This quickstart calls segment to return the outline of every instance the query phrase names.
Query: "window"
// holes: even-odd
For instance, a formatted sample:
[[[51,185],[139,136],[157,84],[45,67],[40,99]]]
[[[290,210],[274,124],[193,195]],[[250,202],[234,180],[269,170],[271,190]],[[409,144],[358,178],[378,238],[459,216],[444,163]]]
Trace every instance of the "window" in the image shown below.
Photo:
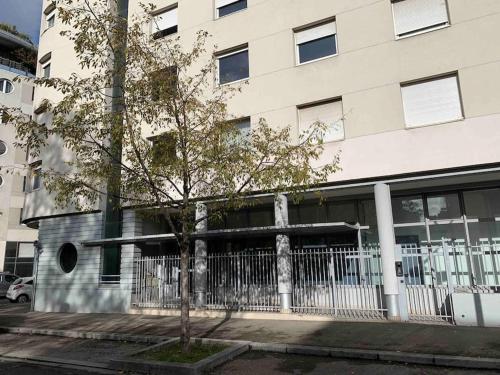
[[[39,189],[41,186],[41,166],[37,165],[39,166],[33,167],[32,172],[32,191],[35,190]]]
[[[394,222],[395,224],[406,223],[417,223],[424,222],[425,219],[424,214],[424,204],[423,200],[421,196],[409,196],[405,197],[400,197],[392,198],[392,206]]]
[[[13,90],[13,86],[12,82],[6,79],[2,78],[0,80],[0,92],[3,93],[7,94],[12,92]]]
[[[216,16],[218,17],[222,17],[236,12],[247,8],[247,0],[216,0]]]
[[[175,136],[171,133],[165,132],[165,133],[149,138],[152,144],[151,153],[152,151],[151,159],[152,163],[157,166],[162,165],[168,165],[177,158],[176,153],[176,140]]]
[[[219,72],[218,81],[219,84],[224,84],[241,80],[249,78],[249,61],[248,48],[244,47],[246,48],[237,50],[218,56],[218,68]]]
[[[246,139],[250,136],[251,126],[251,122],[250,118],[246,118],[236,122],[235,125],[239,131],[241,141]]]
[[[7,271],[21,277],[29,277],[33,275],[34,246],[33,243],[11,242],[6,242],[4,266],[4,271]],[[18,277],[14,276],[14,281]]]
[[[176,4],[175,6],[154,15],[152,21],[152,30],[153,38],[157,39],[173,34],[177,33],[178,29],[178,9]]]
[[[101,279],[102,284],[120,284],[121,260],[121,249],[120,245],[105,245],[102,252],[103,256],[102,268]]]
[[[43,71],[43,77],[46,78],[50,78],[50,71],[51,65],[50,63],[45,65],[44,65],[42,69]]]
[[[0,187],[3,185],[4,181],[2,176],[0,174]]]
[[[316,60],[337,54],[336,24],[334,20],[329,22],[318,25],[305,29],[300,30],[295,32],[296,53],[297,57],[297,64],[300,64]]]
[[[334,101],[326,102],[300,107],[299,108],[299,133],[307,133],[311,126],[318,122],[325,123],[328,127],[327,131],[323,134],[323,141],[326,142],[342,140],[344,139],[343,110],[341,100],[336,100]]]
[[[73,271],[76,265],[78,257],[77,249],[72,243],[67,243],[62,245],[59,251],[59,263],[61,270],[65,273],[69,273]]]
[[[457,75],[445,77],[403,85],[401,88],[406,126],[410,128],[418,126],[436,124],[458,120],[463,118],[462,108]]]
[[[443,194],[435,196],[431,196],[427,197],[428,214],[430,219],[434,220],[449,219],[455,219],[461,217],[461,210],[460,205],[459,198],[458,194],[451,193],[449,194]]]
[[[48,29],[54,26],[55,22],[55,12],[52,13],[46,16],[46,28]]]
[[[178,76],[177,67],[171,66],[156,72],[151,75],[151,80],[152,88],[151,97],[153,101],[165,100],[168,99],[176,94],[177,88]]]
[[[7,148],[6,144],[2,141],[0,141],[0,155],[2,155],[6,154],[7,150]]]
[[[445,26],[449,24],[447,5],[446,0],[394,0],[392,3],[395,29],[395,33],[398,38],[416,34],[427,31],[433,30]]]

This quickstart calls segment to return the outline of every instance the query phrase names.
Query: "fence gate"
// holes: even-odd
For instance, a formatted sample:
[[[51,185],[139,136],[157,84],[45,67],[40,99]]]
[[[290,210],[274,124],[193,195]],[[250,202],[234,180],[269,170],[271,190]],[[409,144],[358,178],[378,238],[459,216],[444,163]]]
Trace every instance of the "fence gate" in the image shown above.
[[[293,288],[292,301],[292,310],[295,312],[317,314],[327,314],[345,318],[384,319],[384,310],[382,267],[379,248],[335,247],[321,247],[309,248],[305,247],[292,251],[292,284]]]
[[[499,272],[500,260],[500,246],[496,244],[481,244],[473,246],[469,246],[464,243],[449,243],[443,241],[439,243],[421,247],[405,245],[402,249],[404,271],[407,294],[407,300],[410,318],[414,320],[453,321],[453,293],[459,292],[464,293],[492,293],[500,291],[500,276]]]
[[[278,292],[277,273],[277,256],[274,249],[258,250],[224,254],[215,254],[207,256],[207,309],[220,309],[266,311],[279,311],[280,304]]]

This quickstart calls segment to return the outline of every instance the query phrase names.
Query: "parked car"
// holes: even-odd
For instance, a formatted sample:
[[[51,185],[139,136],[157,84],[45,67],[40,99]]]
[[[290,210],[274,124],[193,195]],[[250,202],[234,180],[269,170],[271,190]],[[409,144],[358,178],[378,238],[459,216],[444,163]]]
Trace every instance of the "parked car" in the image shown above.
[[[30,301],[32,297],[33,291],[33,277],[23,277],[25,278],[20,278],[14,281],[8,289],[6,297],[12,302],[25,303]]]
[[[10,286],[15,280],[19,279],[19,276],[6,272],[0,272],[0,297],[6,297],[7,292]]]

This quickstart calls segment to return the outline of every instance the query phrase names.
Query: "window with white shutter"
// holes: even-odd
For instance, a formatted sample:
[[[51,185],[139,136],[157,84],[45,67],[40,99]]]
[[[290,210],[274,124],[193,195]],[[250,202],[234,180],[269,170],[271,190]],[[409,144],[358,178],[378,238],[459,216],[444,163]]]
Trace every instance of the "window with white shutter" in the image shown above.
[[[154,15],[152,19],[152,33],[154,38],[158,39],[178,32],[178,9],[176,4],[175,6]]]
[[[295,32],[295,40],[296,46],[297,64],[300,64],[316,60],[337,54],[336,21],[330,21],[328,22],[305,29],[301,30]]]
[[[394,19],[395,31],[397,37],[403,37],[447,26],[449,23],[448,13],[446,0],[394,0],[392,3]]]
[[[216,10],[216,17],[218,18],[243,10],[247,8],[247,0],[216,0],[215,4]]]
[[[307,134],[312,125],[318,122],[325,124],[329,127],[323,136],[323,141],[326,142],[344,140],[344,135],[343,112],[342,99],[333,101],[299,107],[299,132],[302,134]]]
[[[457,75],[443,77],[405,85],[401,87],[406,126],[409,128],[418,126],[429,125],[459,120],[463,118],[463,114]]]

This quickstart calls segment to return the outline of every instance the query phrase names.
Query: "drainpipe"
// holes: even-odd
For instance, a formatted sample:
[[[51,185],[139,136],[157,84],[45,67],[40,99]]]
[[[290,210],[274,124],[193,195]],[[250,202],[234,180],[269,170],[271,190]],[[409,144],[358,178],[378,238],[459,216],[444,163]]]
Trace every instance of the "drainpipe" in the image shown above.
[[[389,320],[401,320],[399,305],[399,287],[396,272],[395,245],[395,238],[393,222],[392,207],[390,189],[387,184],[377,183],[374,188],[378,231],[381,254],[383,272],[384,292],[387,310],[387,316]]]
[[[284,234],[277,234],[276,237],[277,261],[278,283],[278,290],[280,298],[280,311],[283,313],[291,313],[292,288],[291,269],[290,240],[288,235]],[[282,228],[288,226],[288,212],[287,197],[282,194],[275,197],[274,205],[275,211],[275,227]]]
[[[109,147],[113,158],[115,160],[112,172],[108,179],[107,193],[105,206],[103,210],[103,238],[117,238],[122,236],[122,220],[119,194],[120,190],[121,168],[120,163],[122,156],[122,141],[110,139]],[[119,118],[117,121],[123,120],[122,109],[122,100],[123,94],[121,87],[124,77],[124,73],[123,68],[125,64],[125,56],[126,40],[123,40],[123,44],[116,52],[114,56],[114,69],[115,73],[113,77],[111,112],[117,113]],[[119,17],[128,20],[128,10],[129,0],[118,0],[116,12]],[[104,254],[114,253],[117,258],[120,258],[120,245],[114,244],[104,246]],[[116,71],[120,72],[117,75]]]

